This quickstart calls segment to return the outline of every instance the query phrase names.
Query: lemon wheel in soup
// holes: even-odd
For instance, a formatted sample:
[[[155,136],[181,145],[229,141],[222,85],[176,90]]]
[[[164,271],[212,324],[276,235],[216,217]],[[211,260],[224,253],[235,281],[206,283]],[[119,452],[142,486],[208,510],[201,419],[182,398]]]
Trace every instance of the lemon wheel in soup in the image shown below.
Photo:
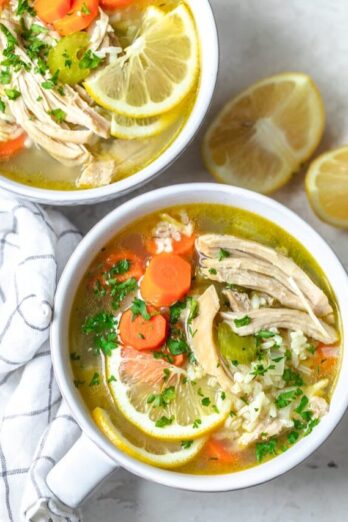
[[[169,439],[174,440],[195,439],[211,431],[223,422],[230,411],[231,403],[219,385],[209,384],[209,377],[204,376],[192,379],[186,371],[162,359],[155,359],[152,353],[139,352],[129,347],[115,350],[107,361],[107,377],[114,376],[115,380],[110,381],[109,385],[114,399],[119,409],[127,419],[147,434],[158,439]]]
[[[141,437],[137,437],[136,441],[131,442],[131,436],[125,437],[122,433],[113,423],[109,415],[104,409],[98,407],[93,410],[93,417],[96,423],[101,430],[117,448],[129,455],[141,461],[154,466],[172,469],[182,466],[194,458],[202,449],[207,439],[203,437],[196,440],[166,441]]]
[[[188,94],[197,80],[198,70],[198,48],[196,31],[192,17],[187,7],[182,3],[170,12],[165,13],[154,7],[149,7],[146,12],[139,33],[132,44],[126,49],[124,54],[107,67],[86,81],[84,86],[97,103],[110,110],[126,116],[138,118],[152,117],[172,109]]]
[[[204,138],[202,151],[205,164],[218,181],[268,194],[284,185],[299,168],[301,164],[310,157],[318,145],[323,133],[325,119],[323,103],[317,87],[308,75],[297,73],[286,73],[264,79],[256,83],[228,102],[210,126]]]

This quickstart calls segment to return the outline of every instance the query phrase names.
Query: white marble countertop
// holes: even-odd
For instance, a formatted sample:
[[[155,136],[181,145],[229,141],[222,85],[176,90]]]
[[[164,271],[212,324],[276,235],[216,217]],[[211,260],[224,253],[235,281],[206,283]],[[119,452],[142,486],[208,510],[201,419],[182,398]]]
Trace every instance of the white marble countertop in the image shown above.
[[[221,51],[219,80],[209,117],[232,95],[261,77],[284,71],[302,71],[312,74],[322,93],[327,111],[327,127],[321,149],[330,148],[348,141],[348,36],[347,32],[348,0],[224,0],[211,0],[219,30]],[[340,522],[348,519],[348,453],[347,449],[348,415],[326,443],[304,463],[289,473],[267,484],[239,492],[211,494],[201,494],[169,489],[135,477],[125,471],[116,472],[83,507],[84,522],[176,522],[180,520],[187,522],[221,522],[227,520],[247,520],[251,522],[325,522]],[[296,175],[286,187],[274,195],[275,199],[290,207],[318,230],[331,245],[348,270],[348,232],[337,230],[320,222],[310,210],[304,191],[303,172]],[[174,165],[152,183],[141,189],[141,192],[171,184],[192,181],[213,181],[203,167],[199,151],[200,136]],[[118,200],[104,204],[85,207],[65,208],[64,212],[84,232],[121,202]]]

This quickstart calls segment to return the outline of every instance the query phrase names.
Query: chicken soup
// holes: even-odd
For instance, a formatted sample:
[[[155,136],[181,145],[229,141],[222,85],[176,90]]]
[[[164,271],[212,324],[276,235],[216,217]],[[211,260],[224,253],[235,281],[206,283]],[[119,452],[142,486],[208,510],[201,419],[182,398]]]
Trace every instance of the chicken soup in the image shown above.
[[[141,170],[160,156],[170,145],[184,126],[194,104],[200,79],[198,39],[194,20],[185,0],[92,0],[85,1],[39,0],[32,1],[9,0],[0,9],[0,169],[1,175],[22,183],[48,189],[72,190],[102,186],[120,180]]]
[[[100,430],[121,450],[142,461],[167,469],[175,468],[185,473],[212,474],[232,472],[256,465],[280,454],[311,433],[327,413],[340,364],[341,349],[339,312],[329,284],[317,263],[300,243],[273,223],[249,212],[221,205],[196,204],[169,208],[145,217],[124,229],[100,251],[82,280],[73,305],[70,329],[70,354],[75,383]]]

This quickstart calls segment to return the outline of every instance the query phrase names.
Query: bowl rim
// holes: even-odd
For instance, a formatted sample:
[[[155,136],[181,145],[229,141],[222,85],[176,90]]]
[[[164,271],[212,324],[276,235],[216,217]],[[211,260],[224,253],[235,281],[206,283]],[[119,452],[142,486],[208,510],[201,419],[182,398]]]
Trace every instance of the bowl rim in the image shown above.
[[[62,275],[57,288],[53,320],[51,328],[51,348],[53,365],[59,388],[73,415],[83,431],[105,454],[131,472],[141,477],[166,485],[187,490],[211,492],[235,490],[257,485],[277,477],[288,471],[303,461],[325,441],[340,421],[348,406],[348,389],[345,384],[348,377],[348,337],[345,331],[348,325],[342,324],[343,340],[343,354],[340,371],[332,397],[330,411],[309,436],[303,438],[287,451],[271,460],[251,468],[237,472],[219,475],[191,475],[156,468],[138,461],[122,452],[112,445],[97,428],[72,381],[72,374],[68,356],[67,322],[77,286],[84,272],[81,263],[86,268],[95,256],[96,252],[119,230],[136,219],[159,209],[179,204],[200,202],[229,204],[233,207],[248,209],[269,219],[274,216],[273,221],[298,239],[299,235],[307,240],[302,242],[306,248],[321,255],[319,262],[320,266],[330,268],[330,275],[326,274],[337,299],[342,318],[348,316],[348,301],[344,297],[348,292],[348,277],[340,262],[330,247],[315,230],[293,212],[277,202],[265,196],[240,188],[210,183],[190,183],[157,189],[136,197],[116,208],[94,226],[82,240],[69,260]]]
[[[196,100],[189,116],[183,127],[170,145],[158,158],[141,170],[132,175],[105,186],[87,189],[71,190],[58,190],[35,187],[10,179],[0,173],[0,188],[35,202],[53,205],[91,204],[120,197],[150,181],[159,175],[178,159],[194,138],[202,124],[209,108],[214,93],[219,67],[219,45],[217,27],[213,11],[210,4],[210,0],[186,0],[193,14],[199,35],[200,46],[201,74]]]

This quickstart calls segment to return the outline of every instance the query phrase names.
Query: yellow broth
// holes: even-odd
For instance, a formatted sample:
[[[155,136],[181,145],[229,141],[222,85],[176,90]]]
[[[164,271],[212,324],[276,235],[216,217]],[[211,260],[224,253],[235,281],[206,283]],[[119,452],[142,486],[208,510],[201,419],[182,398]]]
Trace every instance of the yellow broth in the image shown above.
[[[127,421],[117,409],[109,390],[104,373],[105,361],[104,354],[94,355],[81,329],[87,316],[97,313],[100,309],[112,311],[106,299],[102,303],[95,295],[91,286],[91,280],[101,267],[104,260],[110,253],[125,249],[136,252],[145,262],[149,255],[143,243],[150,237],[152,229],[160,220],[160,214],[165,211],[172,216],[177,216],[181,210],[185,210],[195,226],[195,233],[217,233],[230,234],[246,239],[250,239],[279,250],[294,260],[327,295],[335,313],[335,326],[340,332],[340,320],[335,297],[325,275],[312,255],[293,237],[275,224],[248,211],[221,205],[205,204],[193,204],[180,207],[173,207],[148,215],[133,223],[118,233],[98,254],[91,264],[89,269],[82,279],[73,304],[70,326],[70,351],[72,355],[72,368],[76,384],[90,411],[99,406],[106,410],[113,421],[131,441],[140,444],[146,439],[145,446],[150,444],[152,448],[156,446],[156,441],[148,441],[149,437],[144,435]],[[255,444],[251,445],[241,452],[236,462],[227,464],[208,457],[203,450],[193,461],[178,469],[184,473],[215,474],[232,472],[256,465]],[[306,380],[306,384],[311,384],[324,376],[330,380],[324,398],[329,402],[335,383],[339,367],[339,358],[337,364],[328,366],[325,360],[319,361],[311,377]],[[192,284],[192,289],[202,291],[211,283],[197,278]],[[99,386],[88,386],[96,371],[103,377]],[[286,445],[287,433],[277,438],[279,447]],[[308,366],[317,364],[314,360],[309,360]],[[220,285],[216,284],[218,291]]]

